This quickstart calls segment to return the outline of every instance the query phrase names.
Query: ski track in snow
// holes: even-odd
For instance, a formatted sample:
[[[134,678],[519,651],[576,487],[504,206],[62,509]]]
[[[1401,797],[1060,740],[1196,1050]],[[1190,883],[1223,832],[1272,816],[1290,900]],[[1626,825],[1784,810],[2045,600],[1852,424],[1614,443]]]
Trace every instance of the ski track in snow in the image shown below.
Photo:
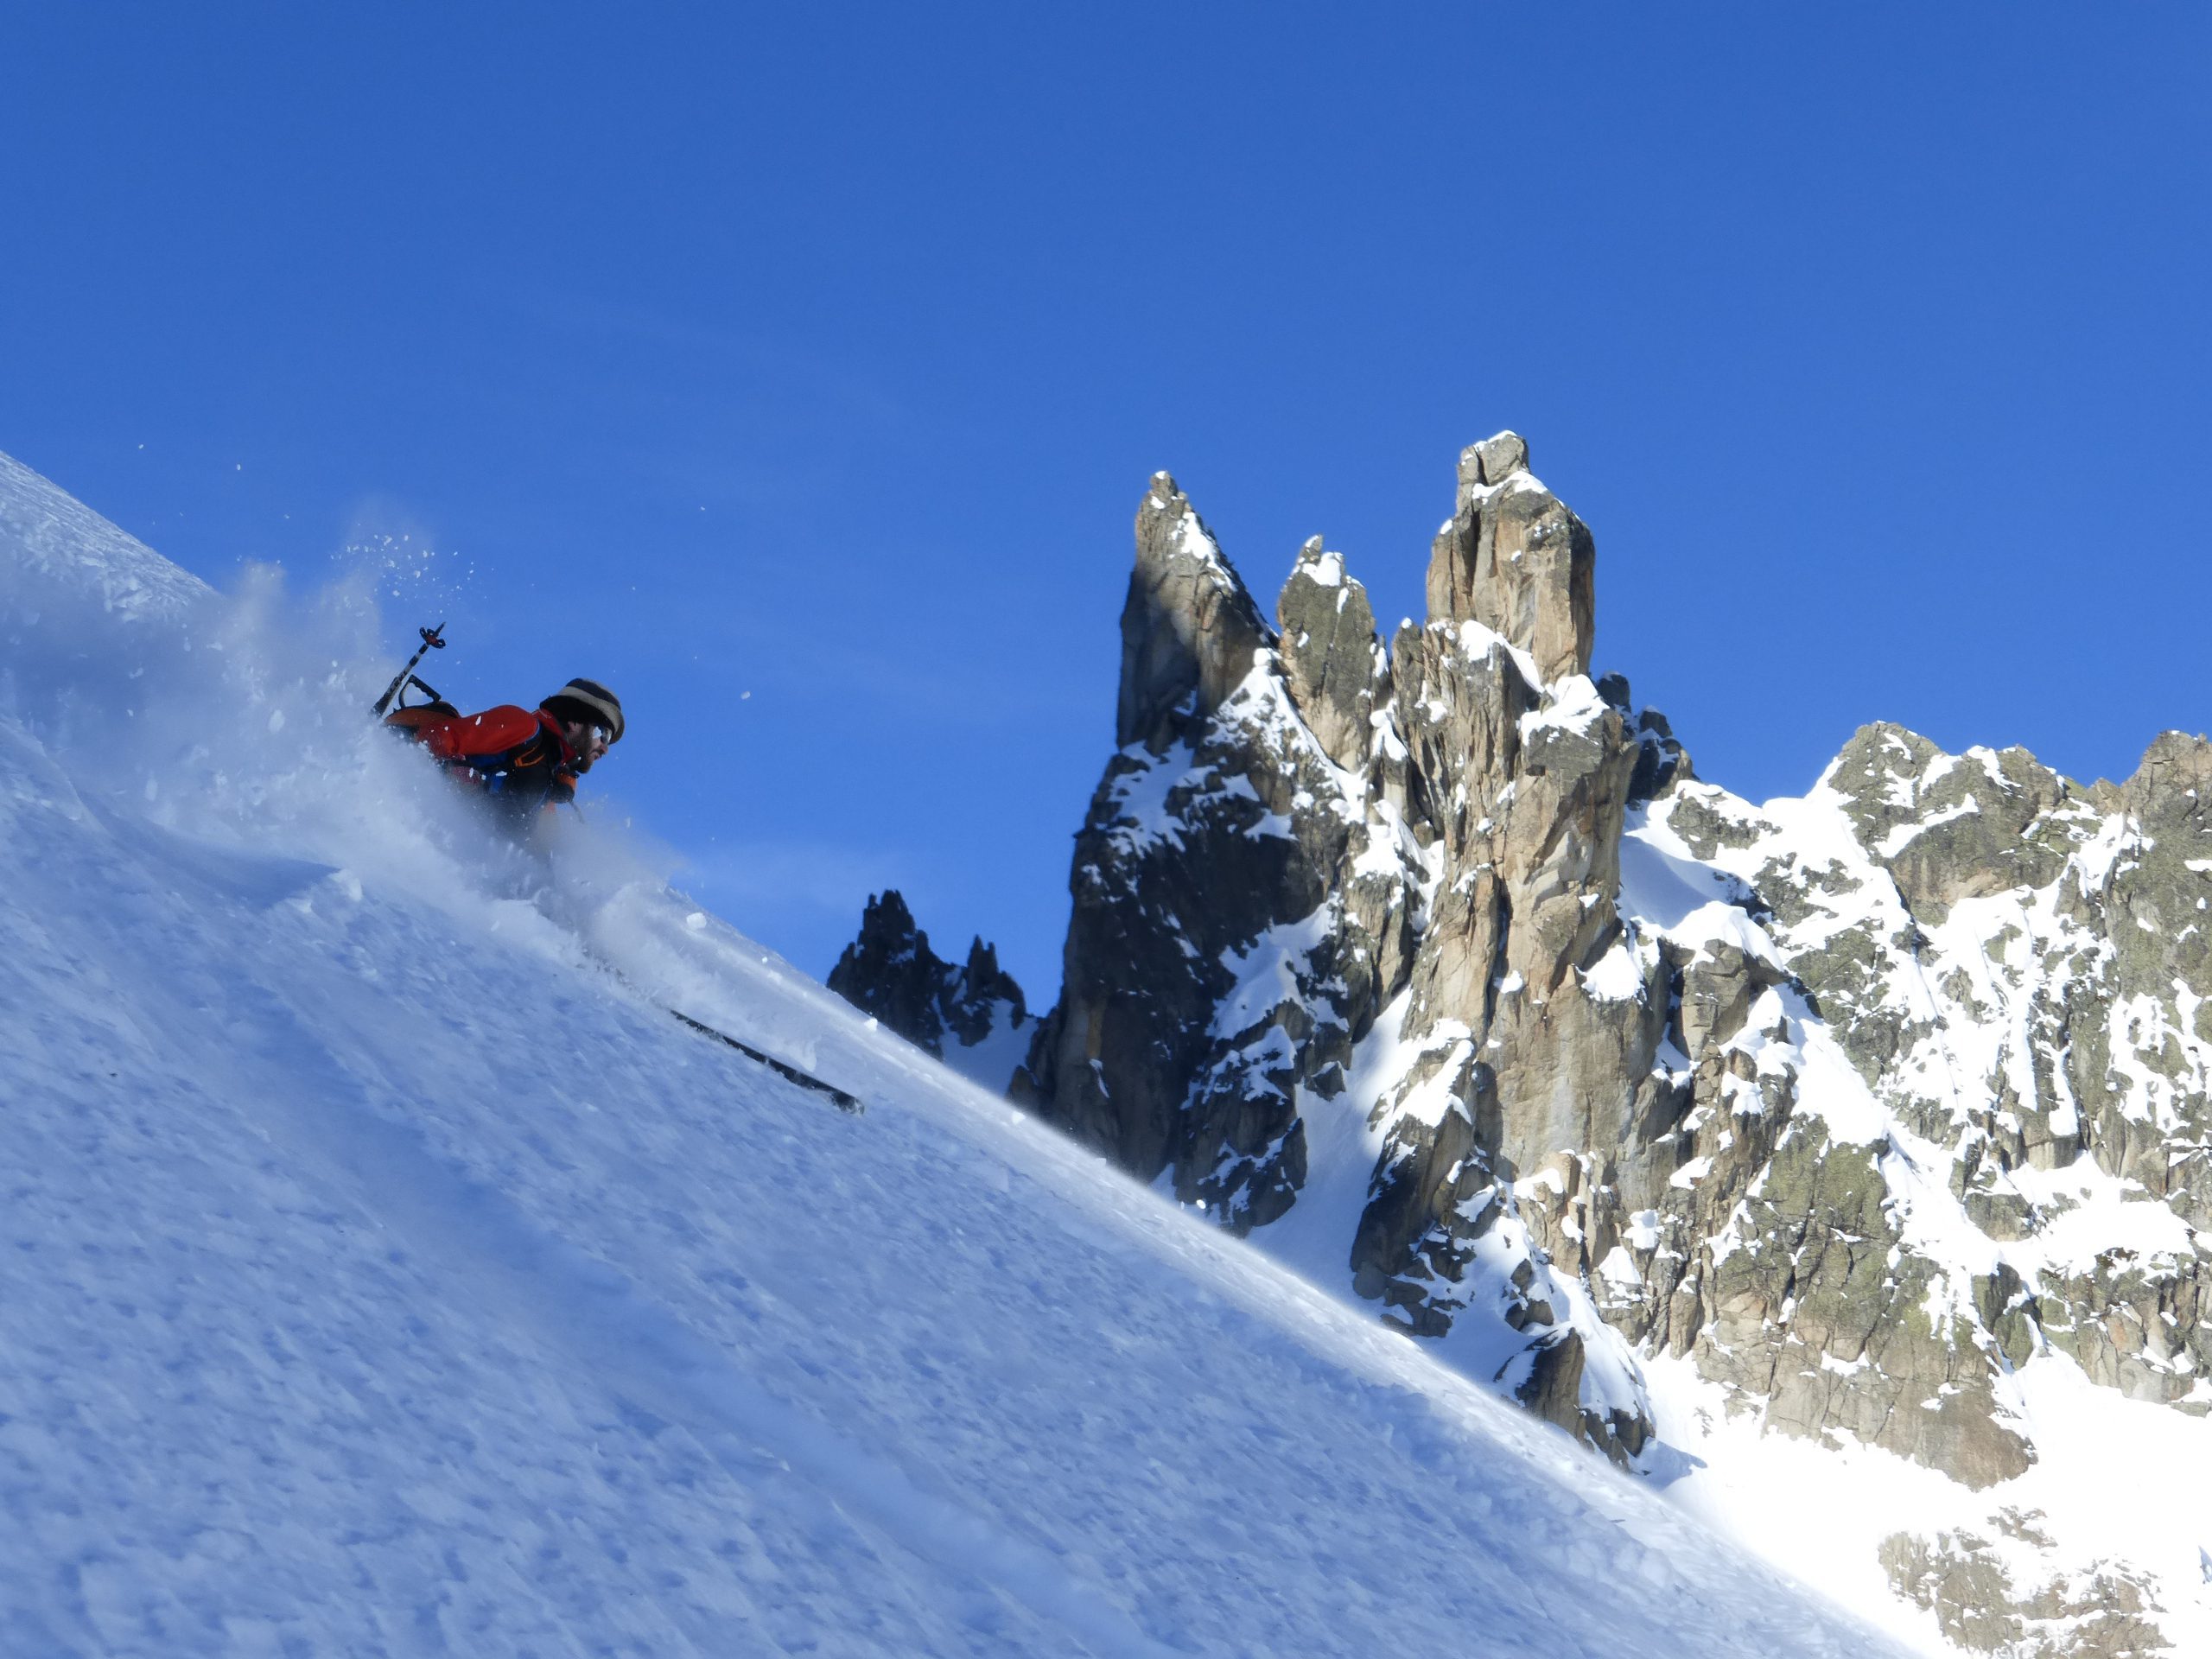
[[[1368,1655],[1402,1649],[1510,1656],[1868,1655],[1895,1650],[1553,1431],[864,1022],[802,976],[666,889],[645,855],[602,832],[563,823],[549,880],[493,850],[415,757],[358,729],[361,670],[319,680],[337,643],[276,607],[293,649],[253,622],[256,601],[196,596],[141,548],[51,511],[18,468],[0,474],[0,639],[23,661],[67,662],[66,695],[0,673],[0,1648],[23,1659],[84,1655]],[[680,1027],[593,959],[650,994],[856,1090],[870,1109],[855,1120]]]

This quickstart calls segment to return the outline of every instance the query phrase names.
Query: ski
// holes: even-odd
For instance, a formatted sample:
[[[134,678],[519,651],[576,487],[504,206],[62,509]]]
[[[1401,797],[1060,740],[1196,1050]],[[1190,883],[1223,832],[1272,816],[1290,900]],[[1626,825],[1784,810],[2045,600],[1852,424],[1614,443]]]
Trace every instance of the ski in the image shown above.
[[[673,1007],[666,1009],[674,1018],[694,1031],[720,1042],[766,1067],[797,1086],[827,1096],[841,1111],[852,1116],[864,1115],[865,1106],[855,1096],[726,1033]]]
[[[719,1042],[804,1090],[825,1096],[842,1112],[850,1116],[864,1116],[866,1106],[856,1096],[678,1009],[659,1002],[626,974],[588,945],[583,947],[585,959],[634,997],[664,1012],[695,1033]]]

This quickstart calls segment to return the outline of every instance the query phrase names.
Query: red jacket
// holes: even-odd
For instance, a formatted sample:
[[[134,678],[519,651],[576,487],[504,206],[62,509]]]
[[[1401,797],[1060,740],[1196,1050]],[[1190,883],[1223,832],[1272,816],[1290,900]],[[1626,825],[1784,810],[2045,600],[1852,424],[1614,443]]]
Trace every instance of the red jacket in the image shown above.
[[[471,715],[455,716],[423,724],[416,733],[430,752],[453,774],[480,784],[516,810],[564,804],[574,798],[577,755],[550,714],[508,705]]]

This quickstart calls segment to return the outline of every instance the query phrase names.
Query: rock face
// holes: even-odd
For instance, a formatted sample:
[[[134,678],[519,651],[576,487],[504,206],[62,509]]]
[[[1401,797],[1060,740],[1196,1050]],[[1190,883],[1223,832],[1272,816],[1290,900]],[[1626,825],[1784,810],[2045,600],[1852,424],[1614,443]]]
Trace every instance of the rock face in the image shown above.
[[[976,938],[964,964],[957,968],[937,957],[896,889],[869,897],[857,938],[842,953],[826,982],[827,987],[901,1037],[988,1086],[1003,1090],[1029,1040],[1033,1027],[1020,986],[999,966],[995,948]]]
[[[1885,1572],[1899,1594],[1936,1615],[1945,1637],[1968,1651],[2003,1655],[2005,1659],[2133,1659],[2134,1656],[2173,1654],[2157,1620],[2161,1605],[2143,1575],[2107,1559],[2075,1572],[2048,1568],[2028,1582],[2019,1582],[2018,1560],[2024,1555],[2031,1562],[2050,1553],[2053,1540],[2036,1523],[2043,1517],[2005,1509],[1996,1515],[1993,1538],[1962,1530],[1940,1532],[1932,1540],[1902,1532],[1886,1538],[1878,1554]]]
[[[1463,457],[1457,514],[1436,540],[1429,586],[1443,609],[1384,651],[1363,589],[1317,539],[1301,550],[1270,627],[1188,501],[1162,474],[1140,505],[1114,755],[1077,839],[1062,1001],[1043,1025],[1016,1095],[1127,1166],[1245,1232],[1283,1217],[1313,1175],[1310,1116],[1354,1120],[1329,1139],[1365,1193],[1343,1237],[1357,1285],[1408,1330],[1438,1336],[1468,1317],[1486,1374],[1624,1459],[1640,1448],[1650,1423],[1628,1355],[1573,1276],[1554,1274],[1511,1190],[1516,1179],[1560,1180],[1553,1152],[1615,1133],[1639,1107],[1608,1084],[1625,1065],[1644,1073],[1663,1023],[1606,979],[1604,995],[1585,995],[1582,982],[1619,944],[1613,899],[1623,818],[1648,741],[1580,671],[1590,658],[1593,544],[1581,524],[1527,471],[1525,446],[1505,434]],[[1355,1052],[1381,1026],[1390,1063],[1355,1084]]]
[[[1475,620],[1528,652],[1539,677],[1547,682],[1588,672],[1594,635],[1594,544],[1586,526],[1529,474],[1527,445],[1510,431],[1469,448],[1460,456],[1456,512],[1435,537],[1427,584],[1429,618],[1455,617]]]
[[[1363,781],[1332,760],[1303,718],[1259,609],[1172,478],[1159,474],[1138,511],[1137,565],[1122,617],[1122,679],[1116,722],[1118,743],[1077,838],[1061,1001],[1040,1027],[1016,1096],[1148,1178],[1171,1171],[1174,1190],[1243,1231],[1279,1217],[1307,1177],[1307,1147],[1297,1107],[1300,1090],[1341,1094],[1351,1052],[1378,1012],[1377,974],[1403,969],[1410,899],[1395,824],[1365,812]],[[1341,562],[1313,547],[1302,557],[1292,591],[1309,590],[1313,623],[1298,658],[1306,689],[1339,744],[1363,754],[1379,662],[1363,593],[1341,578]]]
[[[2096,1382],[2195,1413],[2212,1408],[2212,1332],[2202,1319],[2208,1269],[2206,1141],[2212,1133],[2212,957],[2205,949],[2203,906],[2212,892],[2212,745],[2166,734],[2126,787],[2080,790],[2017,750],[1952,756],[1897,727],[1862,729],[1808,798],[1754,810],[1701,785],[1654,809],[1651,835],[1745,879],[1773,909],[1766,930],[1872,1101],[1896,1126],[1866,1155],[1879,1164],[1885,1224],[1860,1236],[1907,1251],[1933,1314],[1873,1322],[1894,1346],[1878,1369],[1910,1389],[1940,1381],[1957,1427],[1908,1452],[1966,1479],[1986,1483],[2018,1471],[2032,1452],[1997,1425],[1987,1388],[2041,1351],[2065,1352]],[[1951,1211],[1989,1246],[1972,1273],[1914,1249],[1915,1219]],[[1750,1267],[1733,1298],[1746,1313],[1770,1304]],[[1745,1235],[1748,1253],[1793,1248],[1784,1228]]]
[[[1592,682],[1595,549],[1589,530],[1529,471],[1527,445],[1509,432],[1462,454],[1453,512],[1430,550],[1427,618],[1382,645],[1363,588],[1317,537],[1300,550],[1269,623],[1174,480],[1156,475],[1139,508],[1113,753],[1077,840],[1061,1001],[1039,1025],[1012,1092],[1047,1119],[1299,1266],[1374,1300],[1382,1316],[1613,1457],[1640,1467],[1654,1428],[1643,1368],[1676,1358],[1772,1433],[1879,1447],[1991,1497],[2036,1464],[2035,1426],[2016,1376],[2048,1359],[2129,1397],[2200,1414],[2212,1406],[2212,745],[2169,733],[2126,785],[2075,785],[2018,750],[1950,755],[1897,727],[1866,728],[1806,797],[1755,808],[1697,779],[1668,726],[1613,675]],[[1968,1644],[2030,1641],[2090,1578],[2133,1585],[2126,1562],[2024,1589],[1957,1527],[1884,1545],[1891,1580]],[[2151,1652],[2156,1601],[2145,1592],[2084,1652]]]

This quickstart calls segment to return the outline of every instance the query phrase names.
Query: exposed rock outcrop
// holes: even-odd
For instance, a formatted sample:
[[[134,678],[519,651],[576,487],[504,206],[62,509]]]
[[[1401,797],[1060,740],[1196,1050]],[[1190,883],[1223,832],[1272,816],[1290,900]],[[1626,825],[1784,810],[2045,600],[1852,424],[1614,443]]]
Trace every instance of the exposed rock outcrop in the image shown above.
[[[1460,455],[1456,511],[1434,539],[1427,582],[1427,607],[1431,621],[1474,620],[1529,653],[1537,678],[1547,682],[1588,673],[1594,639],[1594,543],[1584,524],[1529,474],[1526,444],[1510,431],[1469,448]]]
[[[1554,1281],[1510,1192],[1514,1178],[1637,1109],[1592,1078],[1619,1071],[1628,1049],[1656,1046],[1661,1025],[1631,997],[1584,995],[1580,978],[1618,942],[1612,899],[1623,815],[1646,745],[1588,680],[1592,550],[1587,531],[1526,471],[1524,446],[1507,434],[1467,453],[1457,518],[1437,539],[1430,582],[1446,610],[1384,651],[1363,589],[1317,539],[1300,551],[1269,629],[1201,521],[1164,475],[1145,497],[1124,630],[1116,753],[1078,839],[1064,992],[1017,1090],[1048,1117],[1244,1231],[1282,1217],[1312,1175],[1308,1114],[1350,1115],[1368,1195],[1348,1242],[1357,1283],[1409,1330],[1440,1335],[1474,1306],[1485,1370],[1560,1421],[1626,1457],[1642,1445],[1649,1421],[1625,1355],[1571,1280]],[[1404,1054],[1349,1101],[1354,1050],[1384,1020]]]
[[[1016,1096],[1144,1177],[1378,1304],[1382,1316],[1620,1460],[1639,1462],[1653,1427],[1641,1370],[1649,1355],[1678,1357],[1771,1432],[1879,1447],[1991,1496],[2035,1466],[2036,1428],[2015,1377],[2045,1359],[2133,1397],[2200,1414],[2212,1408],[2212,744],[2169,733],[2126,784],[2082,789],[2016,749],[1952,755],[1899,727],[1868,726],[1805,798],[1753,807],[1699,779],[1668,725],[1614,675],[1592,682],[1594,539],[1529,469],[1526,444],[1504,433],[1461,454],[1454,511],[1430,549],[1427,618],[1382,645],[1364,590],[1318,537],[1300,550],[1269,626],[1188,501],[1162,474],[1140,507],[1113,755],[1077,842],[1063,996],[1033,1043]],[[1885,1549],[1894,1582],[1952,1626],[2031,1643],[2081,1614],[2069,1590],[1999,1584],[1964,1531]],[[2091,1652],[2152,1652],[2158,1609],[2117,1591]],[[2052,1569],[2125,1588],[2134,1568],[2076,1555]]]
[[[1300,689],[1345,755],[1363,764],[1371,741],[1359,728],[1379,665],[1363,591],[1340,582],[1335,606],[1313,598],[1326,555],[1302,562],[1286,602],[1297,614],[1295,690],[1255,604],[1172,478],[1158,475],[1138,511],[1137,562],[1122,619],[1122,672],[1114,755],[1077,837],[1061,1001],[1039,1032],[1015,1094],[1147,1179],[1167,1172],[1175,1191],[1243,1230],[1280,1217],[1307,1176],[1306,1146],[1296,1103],[1300,1090],[1341,1093],[1353,1044],[1366,1033],[1385,994],[1377,976],[1404,972],[1411,897],[1391,816],[1365,811],[1362,777],[1336,761],[1300,714]]]
[[[999,965],[995,947],[976,938],[964,963],[957,967],[938,957],[898,890],[889,889],[867,901],[859,935],[845,950],[825,982],[827,987],[901,1037],[992,1088],[1005,1089],[1033,1030],[1021,988]]]
[[[2043,1516],[2003,1510],[1987,1537],[1959,1529],[1925,1537],[1903,1531],[1883,1541],[1879,1561],[1899,1595],[1935,1614],[1946,1637],[1969,1652],[2004,1656],[2002,1659],[2142,1659],[2176,1653],[2156,1620],[2162,1609],[2146,1579],[2121,1563],[2105,1559],[2073,1569],[2050,1560],[2053,1541],[2036,1524]],[[2041,1568],[2029,1582],[2019,1581],[2022,1557]]]

